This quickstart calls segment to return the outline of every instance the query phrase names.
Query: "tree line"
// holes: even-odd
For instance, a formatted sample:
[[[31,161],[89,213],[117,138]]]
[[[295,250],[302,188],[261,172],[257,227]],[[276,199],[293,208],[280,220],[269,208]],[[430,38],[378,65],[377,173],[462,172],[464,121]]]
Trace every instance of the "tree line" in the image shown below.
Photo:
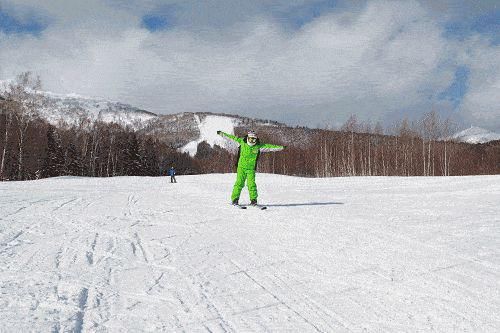
[[[353,115],[339,131],[323,130],[311,130],[309,144],[292,147],[286,153],[273,156],[264,156],[260,171],[302,176],[323,177],[346,176],[450,176],[500,174],[500,140],[482,144],[472,144],[457,142],[451,139],[451,135],[454,131],[453,125],[449,119],[441,119],[436,112],[431,111],[418,120],[411,122],[405,119],[394,125],[388,134],[378,123],[375,127],[359,123]],[[272,140],[272,134],[268,133],[270,140]]]
[[[149,136],[141,136],[130,128],[98,121],[83,120],[77,125],[70,127],[55,127],[39,117],[39,110],[45,107],[45,97],[39,93],[41,86],[40,80],[29,73],[23,73],[10,83],[0,100],[0,132],[3,136],[0,145],[0,180],[24,180],[67,175],[76,176],[105,177],[129,175],[134,176],[155,176],[164,175],[170,166],[175,166],[181,173],[192,174],[201,172],[197,162],[187,154],[181,153],[167,144]]]
[[[29,73],[24,73],[8,86],[0,100],[0,180],[24,180],[67,175],[95,177],[128,176],[162,176],[170,166],[175,166],[179,174],[222,173],[235,171],[236,155],[223,148],[202,142],[198,145],[197,154],[193,157],[186,153],[182,153],[156,134],[140,133],[129,128],[114,124],[85,120],[71,127],[55,127],[39,117],[37,112],[46,107],[44,97],[40,94],[41,82]],[[287,150],[277,153],[261,154],[258,171],[263,172],[312,177],[353,176],[446,176],[500,173],[500,141],[476,145],[455,142],[449,139],[453,126],[448,119],[440,119],[436,112],[430,112],[418,121],[412,122],[404,120],[394,125],[390,133],[385,133],[380,124],[373,126],[359,123],[354,115],[338,131],[320,129],[267,127],[257,128],[263,141],[288,145]],[[248,128],[236,128],[236,134],[243,135]]]

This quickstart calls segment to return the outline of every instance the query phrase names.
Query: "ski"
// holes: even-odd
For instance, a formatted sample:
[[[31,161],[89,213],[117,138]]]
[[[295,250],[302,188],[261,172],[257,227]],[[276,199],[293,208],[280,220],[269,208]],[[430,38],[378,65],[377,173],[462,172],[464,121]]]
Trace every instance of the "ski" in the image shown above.
[[[267,208],[267,206],[259,205],[248,205],[245,207],[249,207],[261,210],[266,210]]]
[[[265,210],[269,207],[261,205],[246,205],[236,204],[232,204],[230,205],[238,208],[241,209],[247,209],[249,207],[253,209]]]

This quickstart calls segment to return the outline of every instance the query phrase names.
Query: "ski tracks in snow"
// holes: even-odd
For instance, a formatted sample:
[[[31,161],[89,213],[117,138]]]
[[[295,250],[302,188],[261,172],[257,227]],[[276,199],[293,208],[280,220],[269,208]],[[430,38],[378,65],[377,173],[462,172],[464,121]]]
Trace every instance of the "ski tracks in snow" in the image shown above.
[[[128,264],[138,261],[148,263],[146,251],[143,246],[138,231],[130,232],[127,228],[130,222],[142,218],[133,210],[138,198],[129,195],[125,207],[128,213],[124,216],[103,215],[109,202],[101,196],[94,196],[92,192],[85,196],[55,199],[52,192],[44,198],[15,201],[15,205],[2,206],[0,248],[2,268],[2,293],[7,296],[13,290],[17,290],[17,294],[1,298],[5,309],[23,308],[27,304],[33,304],[26,320],[20,318],[15,312],[3,311],[0,320],[4,329],[23,327],[28,330],[41,317],[45,323],[39,328],[58,332],[67,331],[81,332],[90,329],[96,329],[112,319],[113,305],[121,296],[121,291],[115,287],[120,274],[119,269],[134,269]],[[127,244],[135,244],[142,254],[140,259],[128,250]],[[73,195],[82,195],[76,191]]]
[[[494,204],[500,197],[498,178],[477,178],[476,191],[464,196],[469,187],[456,180],[405,180],[397,187],[387,179],[306,180],[268,175],[269,186],[261,186],[260,190],[281,200],[267,211],[243,211],[224,204],[233,179],[230,175],[184,177],[185,184],[166,185],[163,178],[61,179],[1,185],[10,189],[8,196],[0,196],[0,331],[154,331],[259,332],[282,331],[318,332],[410,331],[416,328],[422,331],[494,331],[500,328],[499,304],[500,276],[498,218],[500,212]],[[496,197],[491,200],[480,201],[485,192]],[[460,196],[444,192],[457,186]],[[427,185],[427,194],[420,194],[422,184]],[[389,196],[392,187],[400,196]],[[458,211],[450,207],[468,207]]]

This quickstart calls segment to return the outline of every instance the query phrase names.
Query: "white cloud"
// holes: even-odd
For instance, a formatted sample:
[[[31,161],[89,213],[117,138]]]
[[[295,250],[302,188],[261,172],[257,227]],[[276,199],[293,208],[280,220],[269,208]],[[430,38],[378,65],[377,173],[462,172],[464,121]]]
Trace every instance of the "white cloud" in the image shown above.
[[[224,28],[191,29],[183,25],[158,33],[152,33],[140,27],[140,16],[157,6],[157,2],[140,2],[146,5],[130,2],[129,6],[110,7],[111,0],[105,3],[94,0],[85,6],[75,6],[64,1],[42,5],[44,11],[57,19],[40,37],[8,35],[0,36],[0,79],[11,77],[22,71],[31,70],[40,74],[47,90],[66,93],[72,92],[123,101],[159,113],[190,111],[228,112],[309,125],[342,123],[352,112],[362,119],[383,119],[401,111],[427,112],[437,100],[437,95],[452,83],[458,60],[470,67],[470,88],[460,109],[466,119],[470,115],[479,123],[497,115],[499,65],[492,57],[498,54],[498,48],[477,41],[473,55],[457,57],[458,52],[467,48],[443,37],[443,32],[427,8],[414,1],[372,1],[360,12],[344,12],[321,16],[296,31],[287,30],[278,22],[254,8],[247,9],[252,14],[237,24],[233,23]],[[36,6],[38,2],[31,0],[20,0],[27,6]],[[490,65],[485,67],[484,59],[489,59]]]
[[[500,46],[495,46],[482,39],[478,36],[474,36],[471,40],[467,41],[467,46],[461,56],[461,60],[470,68],[470,73],[468,90],[460,107],[460,111],[463,115],[466,121],[473,125],[478,125],[494,129],[500,129]]]

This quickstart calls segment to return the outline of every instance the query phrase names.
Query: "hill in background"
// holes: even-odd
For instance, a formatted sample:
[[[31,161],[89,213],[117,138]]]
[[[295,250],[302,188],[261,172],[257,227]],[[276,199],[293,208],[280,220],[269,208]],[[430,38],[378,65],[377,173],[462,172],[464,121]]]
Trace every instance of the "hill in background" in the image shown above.
[[[432,112],[415,122],[404,120],[394,126],[388,135],[379,124],[359,123],[354,115],[338,131],[289,126],[274,121],[254,119],[224,114],[198,113],[185,113],[169,115],[157,115],[125,104],[70,95],[64,96],[43,92],[27,85],[27,79],[5,90],[1,101],[0,132],[4,135],[0,143],[0,179],[29,179],[62,175],[108,176],[129,175],[162,175],[167,166],[176,165],[183,174],[222,172],[232,172],[237,147],[216,135],[217,129],[242,136],[250,129],[257,130],[262,141],[289,146],[284,152],[261,155],[258,171],[310,177],[398,175],[409,176],[421,176],[484,174],[500,173],[500,141],[492,141],[476,145],[458,142],[452,138],[450,123]],[[471,136],[461,135],[461,140]],[[490,133],[486,138],[495,139]]]

